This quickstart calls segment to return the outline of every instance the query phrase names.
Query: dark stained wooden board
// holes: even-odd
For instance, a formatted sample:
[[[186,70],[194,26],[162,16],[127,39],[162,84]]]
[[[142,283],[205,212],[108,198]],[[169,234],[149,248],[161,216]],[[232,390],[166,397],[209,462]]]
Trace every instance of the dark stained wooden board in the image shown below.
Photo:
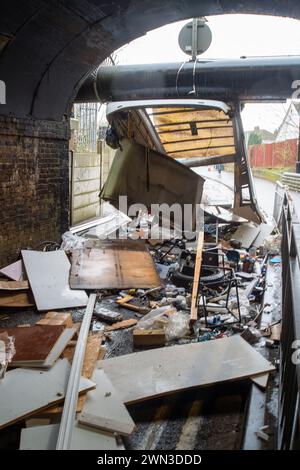
[[[19,362],[30,361],[34,362],[39,361],[43,362],[47,357],[64,330],[64,326],[59,326],[35,325],[35,326],[24,328],[1,328],[0,333],[7,332],[9,336],[14,336],[16,353],[13,358],[13,362]]]

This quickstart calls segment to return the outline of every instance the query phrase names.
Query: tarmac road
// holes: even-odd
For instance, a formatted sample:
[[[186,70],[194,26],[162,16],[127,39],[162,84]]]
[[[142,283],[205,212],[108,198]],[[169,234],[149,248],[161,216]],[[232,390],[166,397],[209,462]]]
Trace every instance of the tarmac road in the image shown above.
[[[266,212],[270,215],[273,214],[274,199],[276,184],[271,182],[270,181],[255,177],[254,180],[254,185],[258,202],[260,207]],[[228,191],[230,187],[233,191],[233,184],[234,186],[233,177],[234,179],[233,173],[223,171],[219,178],[218,173],[213,167],[209,172],[207,168],[194,168],[195,172],[205,177],[209,178],[209,182],[212,179],[220,185],[223,192],[225,187]],[[300,219],[300,193],[292,191],[290,191],[294,204],[295,209],[298,216]]]

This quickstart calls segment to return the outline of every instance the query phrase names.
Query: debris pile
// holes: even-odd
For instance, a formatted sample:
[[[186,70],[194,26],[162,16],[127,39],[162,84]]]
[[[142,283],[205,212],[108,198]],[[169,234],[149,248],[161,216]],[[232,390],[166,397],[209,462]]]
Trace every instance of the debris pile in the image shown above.
[[[0,429],[19,422],[21,426],[20,449],[121,449],[125,446],[119,438],[134,433],[136,428],[127,405],[143,400],[188,389],[248,378],[265,389],[269,373],[275,369],[254,347],[263,340],[268,348],[276,347],[280,338],[280,319],[260,322],[269,309],[265,301],[267,267],[280,265],[280,252],[276,250],[278,235],[258,247],[244,242],[246,229],[241,240],[237,238],[236,225],[226,220],[216,228],[210,220],[215,215],[210,211],[205,228],[194,242],[175,238],[143,240],[130,239],[103,240],[99,235],[116,228],[121,231],[127,219],[120,224],[115,217],[107,217],[98,229],[89,224],[76,234],[66,233],[60,248],[48,251],[22,250],[20,260],[1,270],[0,301],[2,312],[0,319],[0,396],[2,404],[9,399],[10,405],[0,414]],[[8,327],[12,312],[32,312],[27,323]],[[126,333],[128,354],[114,354],[121,339]],[[145,226],[148,220],[138,215]],[[135,234],[141,230],[136,224]],[[39,424],[32,426],[32,420]]]

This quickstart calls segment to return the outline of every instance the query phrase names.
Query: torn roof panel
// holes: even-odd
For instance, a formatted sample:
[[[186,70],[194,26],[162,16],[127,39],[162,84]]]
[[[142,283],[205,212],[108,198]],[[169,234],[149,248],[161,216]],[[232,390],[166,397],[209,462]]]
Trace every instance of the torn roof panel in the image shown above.
[[[233,124],[229,116],[222,110],[208,108],[204,109],[170,108],[155,108],[154,112],[150,114],[155,128],[167,155],[173,158],[183,158],[231,155],[235,153],[235,148]]]

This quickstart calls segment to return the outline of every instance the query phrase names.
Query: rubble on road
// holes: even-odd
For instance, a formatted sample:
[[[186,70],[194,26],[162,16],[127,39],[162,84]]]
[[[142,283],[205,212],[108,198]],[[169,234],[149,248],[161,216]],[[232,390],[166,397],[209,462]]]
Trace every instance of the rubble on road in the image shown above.
[[[78,445],[76,438],[99,440],[117,449],[116,436],[134,434],[136,427],[125,405],[128,401],[156,396],[155,388],[158,384],[159,373],[152,375],[153,384],[148,387],[145,374],[151,371],[151,362],[156,357],[154,367],[163,367],[160,358],[166,357],[164,377],[168,377],[169,352],[173,354],[178,373],[171,375],[160,393],[173,393],[185,389],[187,382],[198,388],[207,385],[206,381],[199,381],[180,364],[181,356],[199,350],[199,367],[203,366],[200,351],[205,351],[207,363],[212,371],[215,356],[223,344],[235,344],[243,350],[244,363],[239,370],[223,365],[223,373],[209,378],[209,384],[225,381],[228,372],[231,380],[239,381],[243,376],[249,378],[259,387],[265,391],[273,366],[262,358],[259,350],[262,346],[276,348],[280,339],[281,321],[266,323],[265,318],[273,308],[265,299],[267,267],[271,264],[276,267],[281,263],[278,235],[272,235],[259,247],[237,240],[237,225],[244,235],[248,229],[246,221],[223,210],[208,210],[201,240],[174,239],[170,236],[149,240],[102,240],[100,235],[115,228],[122,231],[126,225],[130,236],[147,230],[147,224],[151,218],[145,214],[138,215],[142,228],[137,224],[134,229],[123,217],[121,225],[115,215],[64,234],[60,250],[43,252],[28,250],[22,250],[22,260],[0,270],[0,303],[3,313],[0,317],[0,380],[7,384],[0,392],[2,401],[13,392],[17,398],[19,383],[34,380],[35,392],[32,397],[25,394],[23,406],[16,406],[13,414],[0,417],[0,426],[7,426],[30,416],[46,425],[31,428],[45,433],[42,446],[54,449],[60,434],[60,422],[70,404],[68,400],[68,384],[73,372],[82,363],[81,380],[72,399],[75,404],[76,418],[71,424],[73,447]],[[124,368],[119,374],[128,374],[124,364],[132,358],[137,362],[136,369],[131,371],[138,383],[131,381],[128,396],[115,378],[115,369],[109,369],[113,356],[119,356]],[[3,322],[12,320],[12,307],[17,311],[32,311],[34,316],[13,327],[5,327]],[[38,435],[23,428],[20,448],[32,448]],[[94,291],[94,303],[90,310],[85,290]],[[262,368],[249,367],[251,356],[261,362]],[[101,391],[104,386],[115,396],[107,401]],[[53,384],[48,388],[48,395],[39,396],[39,392],[49,381]],[[127,356],[118,349],[125,341]],[[83,329],[87,334],[85,348],[82,342]],[[234,350],[228,360],[234,365]],[[106,411],[105,401],[111,411]],[[82,434],[83,424],[87,434]]]

